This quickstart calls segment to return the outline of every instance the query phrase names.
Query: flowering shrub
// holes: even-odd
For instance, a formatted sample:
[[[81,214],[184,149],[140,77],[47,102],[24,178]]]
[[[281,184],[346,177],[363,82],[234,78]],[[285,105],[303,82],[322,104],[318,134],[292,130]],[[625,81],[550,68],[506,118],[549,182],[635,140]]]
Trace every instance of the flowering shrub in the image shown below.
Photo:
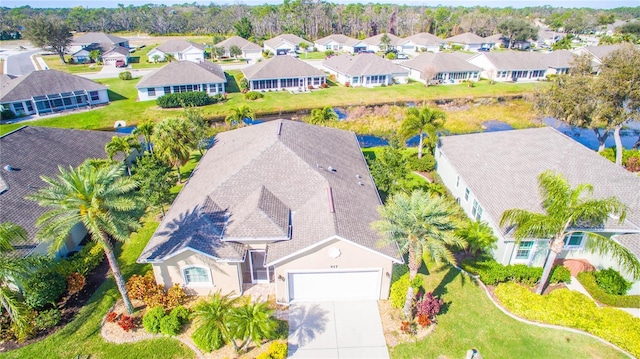
[[[430,319],[434,319],[440,312],[441,308],[444,303],[442,299],[434,297],[432,292],[430,292],[425,294],[421,300],[416,304],[416,310],[418,316],[425,316]]]
[[[119,315],[118,313],[114,312],[109,312],[105,318],[106,322],[110,323],[114,323],[118,319]]]
[[[117,323],[124,331],[128,332],[133,329],[137,328],[137,322],[136,318],[133,317],[128,315],[123,314],[120,318]]]

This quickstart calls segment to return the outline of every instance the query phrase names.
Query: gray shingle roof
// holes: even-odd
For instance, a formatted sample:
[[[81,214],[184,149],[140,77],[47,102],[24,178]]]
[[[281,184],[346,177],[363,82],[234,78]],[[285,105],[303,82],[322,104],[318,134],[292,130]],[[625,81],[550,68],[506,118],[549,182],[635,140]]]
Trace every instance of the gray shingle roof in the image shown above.
[[[103,58],[111,56],[123,55],[129,57],[130,53],[129,49],[121,46],[117,46],[102,54]]]
[[[359,42],[359,40],[357,40],[342,34],[333,34],[319,39],[314,42],[321,45],[324,45],[332,41],[334,41],[338,43],[339,44],[347,45],[352,44]]]
[[[107,89],[105,86],[85,78],[55,70],[44,70],[42,71],[34,71],[26,75],[5,81],[0,82],[1,86],[0,91],[1,95],[0,99],[0,103],[4,103],[29,99],[35,96],[39,96],[84,90],[89,91],[95,91]]]
[[[190,47],[194,47],[204,51],[204,47],[203,45],[179,39],[172,39],[174,40],[169,40],[158,46],[156,49],[165,53],[175,53],[182,52],[186,50]]]
[[[403,62],[402,66],[417,70],[422,72],[428,68],[432,68],[436,73],[445,72],[456,72],[473,71],[478,72],[482,70],[481,68],[475,65],[471,64],[455,55],[450,53],[423,53],[418,56],[410,60]]]
[[[36,221],[47,209],[40,206],[36,202],[23,198],[28,194],[46,186],[39,176],[55,177],[59,173],[58,166],[68,167],[77,166],[89,158],[106,158],[104,147],[116,133],[112,132],[77,130],[37,127],[24,127],[0,137],[0,174],[8,186],[8,190],[0,194],[0,223],[10,221],[20,225],[27,230],[30,240],[16,247],[15,256],[23,256],[29,253],[37,244],[34,239],[36,231],[35,225]],[[7,165],[13,166],[17,171],[8,171],[3,168]]]
[[[481,44],[485,42],[484,38],[481,37],[473,33],[467,32],[462,34],[461,34],[450,37],[445,39],[445,42],[449,42],[467,44]]]
[[[123,38],[113,35],[100,32],[90,32],[83,35],[73,39],[73,43],[78,44],[95,44],[93,43],[102,44],[111,44],[113,45],[129,41],[128,39]]]
[[[173,85],[211,83],[226,83],[226,78],[224,73],[220,66],[209,61],[204,61],[197,63],[189,61],[178,61],[172,62],[153,72],[143,77],[135,87],[137,88],[158,87]]]
[[[382,45],[382,38],[385,34],[389,37],[390,41],[390,45],[396,46],[402,39],[395,35],[388,33],[382,33],[377,35],[367,38],[362,41],[370,45],[377,46]]]
[[[424,32],[422,32],[407,37],[399,41],[398,44],[401,45],[409,41],[421,46],[438,45],[444,43],[444,40],[432,34]]]
[[[520,208],[532,211],[542,212],[538,190],[538,175],[548,169],[561,173],[574,186],[585,182],[594,186],[594,197],[616,196],[630,208],[625,223],[619,224],[611,219],[606,225],[608,229],[635,232],[640,230],[640,178],[618,166],[572,139],[550,127],[541,128],[443,137],[441,141],[441,151],[452,164],[483,207],[497,225],[504,211],[513,208]]]
[[[325,73],[301,60],[291,56],[275,56],[273,58],[259,62],[253,65],[243,68],[242,71],[245,77],[249,80],[287,78],[304,77],[311,77],[326,76]]]
[[[262,50],[262,47],[243,38],[238,36],[233,36],[229,38],[214,45],[216,47],[223,47],[228,52],[231,46],[235,46],[239,47],[242,51],[252,51]]]
[[[627,248],[637,257],[640,258],[640,234],[628,234],[624,235],[619,235],[614,237],[614,239]]]
[[[264,46],[269,46],[275,48],[283,42],[287,42],[296,46],[301,43],[305,43],[311,46],[311,43],[296,35],[292,34],[282,34],[264,42]]]
[[[499,52],[483,53],[478,56],[486,56],[489,61],[499,70],[547,70],[547,65],[542,60],[543,55],[529,52],[524,52],[508,51],[506,52]]]
[[[596,58],[601,61],[612,52],[620,48],[620,45],[616,44],[615,45],[593,46],[588,46],[584,48],[585,50],[591,54]]]
[[[213,146],[203,157],[138,260],[142,262],[160,261],[188,247],[218,258],[242,261],[245,246],[237,242],[219,241],[219,226],[214,226],[207,238],[202,232],[197,239],[193,239],[203,217],[200,209],[206,203],[215,203],[213,212],[219,212],[214,223],[224,217],[230,219],[222,238],[227,238],[227,229],[260,238],[278,235],[288,229],[289,217],[291,221],[291,239],[267,244],[267,263],[272,263],[333,236],[339,236],[387,256],[400,259],[396,246],[377,247],[380,236],[371,228],[370,223],[379,219],[377,208],[380,202],[354,133],[285,120],[279,120],[218,134]],[[255,224],[257,228],[232,228],[234,219],[247,224]],[[334,212],[330,211],[329,187],[332,195]]]
[[[559,50],[544,54],[543,54],[541,58],[544,64],[551,68],[570,68],[574,66],[572,64],[576,58],[575,54],[567,50]]]
[[[500,34],[496,34],[489,36],[485,37],[483,41],[489,43],[501,43],[502,41],[503,35],[499,33]]]
[[[374,75],[395,74],[408,73],[408,71],[401,67],[375,54],[369,54],[366,53],[353,56],[346,54],[332,57],[323,61],[323,66],[336,72],[350,76]]]

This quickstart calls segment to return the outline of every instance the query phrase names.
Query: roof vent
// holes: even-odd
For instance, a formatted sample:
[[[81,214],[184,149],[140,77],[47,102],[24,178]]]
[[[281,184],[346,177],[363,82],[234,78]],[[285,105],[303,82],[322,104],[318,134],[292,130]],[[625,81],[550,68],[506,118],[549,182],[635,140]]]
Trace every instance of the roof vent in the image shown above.
[[[326,169],[331,172],[336,172],[336,169],[331,166],[330,166]]]
[[[363,186],[364,186],[364,183],[362,182],[358,182],[358,185]]]
[[[5,170],[9,172],[13,172],[17,170],[10,165],[5,165],[4,167],[4,171]]]
[[[361,177],[362,179],[362,176],[358,174],[356,174],[356,177],[360,179]]]
[[[281,121],[278,125],[277,131],[277,135],[280,136],[281,134],[282,127],[282,123]]]

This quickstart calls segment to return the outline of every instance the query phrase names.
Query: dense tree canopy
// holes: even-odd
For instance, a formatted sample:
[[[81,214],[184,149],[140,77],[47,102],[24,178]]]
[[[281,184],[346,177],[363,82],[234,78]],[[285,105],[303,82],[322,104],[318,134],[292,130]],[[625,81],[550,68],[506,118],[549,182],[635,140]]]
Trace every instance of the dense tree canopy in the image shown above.
[[[64,57],[64,53],[68,45],[71,43],[72,37],[69,26],[61,19],[54,17],[35,16],[35,18],[24,21],[25,30],[23,33],[24,37],[30,41],[34,45],[41,48],[59,55],[62,62],[66,63]]]

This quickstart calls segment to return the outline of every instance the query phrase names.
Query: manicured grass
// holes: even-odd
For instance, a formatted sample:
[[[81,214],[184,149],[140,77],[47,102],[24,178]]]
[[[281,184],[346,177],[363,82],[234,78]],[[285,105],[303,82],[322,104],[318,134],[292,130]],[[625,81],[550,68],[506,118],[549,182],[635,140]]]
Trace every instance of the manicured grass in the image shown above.
[[[553,329],[547,329],[519,322],[505,315],[494,306],[475,282],[452,267],[429,265],[430,273],[424,276],[424,286],[426,291],[434,291],[436,295],[441,295],[446,304],[443,314],[439,315],[436,330],[420,342],[402,344],[390,350],[391,358],[436,358],[443,355],[449,358],[463,358],[468,349],[475,348],[486,358],[628,358],[623,354],[594,339],[581,335]]]
[[[69,73],[73,74],[86,73],[99,72],[103,67],[94,63],[86,64],[70,64],[69,61],[73,57],[69,55],[65,55],[65,58],[68,64],[63,64],[58,55],[43,55],[42,58],[45,62],[48,68],[51,69]]]
[[[131,344],[113,344],[105,342],[100,335],[100,326],[102,318],[120,296],[113,279],[108,279],[96,292],[74,320],[56,333],[43,340],[20,349],[0,355],[5,358],[74,358],[78,356],[82,358],[133,358],[195,358],[194,352],[176,340],[167,338],[147,340]],[[132,235],[129,241],[122,245],[119,260],[123,274],[127,278],[134,274],[142,274],[151,268],[147,265],[136,264],[135,261],[157,227],[157,222],[147,221],[142,229]]]
[[[299,54],[299,58],[303,60],[322,60],[326,59],[326,54],[322,51],[317,51],[315,52],[302,52]]]

